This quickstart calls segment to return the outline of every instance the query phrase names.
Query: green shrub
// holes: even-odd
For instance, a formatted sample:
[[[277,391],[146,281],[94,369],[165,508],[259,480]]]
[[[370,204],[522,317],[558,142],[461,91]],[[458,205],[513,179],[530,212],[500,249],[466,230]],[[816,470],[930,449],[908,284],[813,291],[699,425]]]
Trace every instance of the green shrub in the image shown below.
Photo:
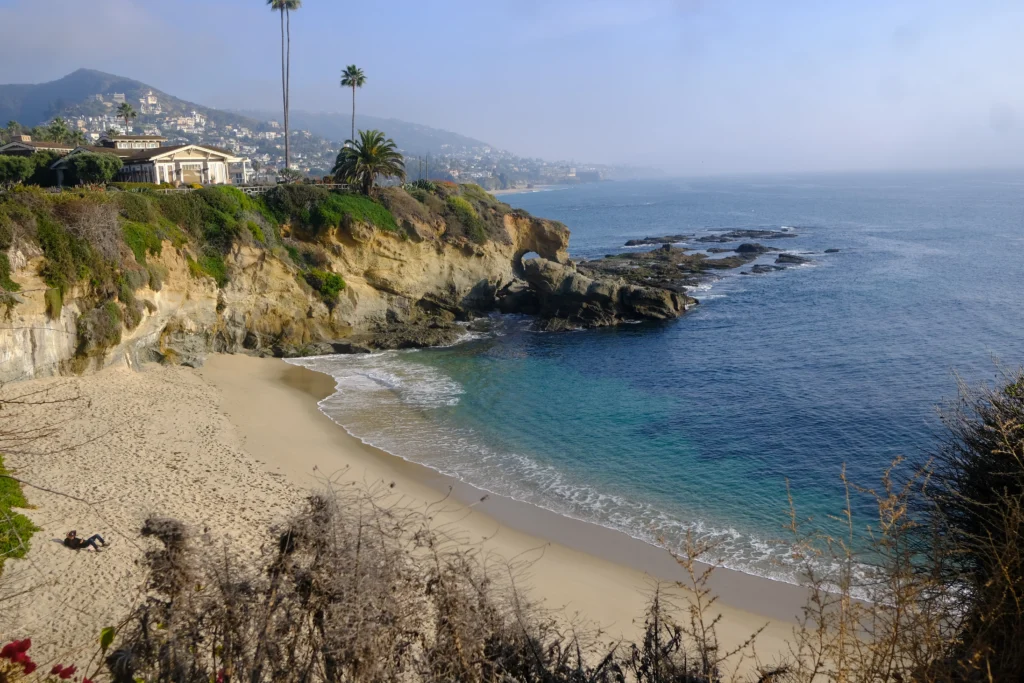
[[[294,221],[298,221],[304,224],[310,224],[310,208],[314,205],[325,201],[330,195],[329,191],[324,188],[313,185],[298,184],[278,185],[263,195],[263,200],[273,219],[280,223],[288,223]]]
[[[87,357],[101,355],[107,349],[121,342],[122,334],[122,323],[123,319],[120,306],[115,301],[108,301],[103,305],[95,308],[79,316],[77,326],[79,341],[77,356]]]
[[[2,475],[10,475],[9,471],[4,468],[3,458],[0,456],[0,522],[0,574],[2,572],[5,559],[24,557],[29,549],[31,536],[39,529],[26,516],[13,512],[14,508],[28,509],[29,505],[24,496],[20,483]]]
[[[155,228],[149,224],[126,221],[122,229],[124,240],[134,254],[136,262],[143,266],[146,262],[146,254],[160,255],[162,251],[162,242]]]
[[[266,243],[266,238],[262,229],[255,221],[250,220],[245,225],[254,238],[261,243]]]
[[[87,275],[86,265],[89,261],[88,246],[75,238],[63,227],[49,216],[39,216],[37,233],[40,244],[46,258],[41,274],[48,285],[59,288],[62,294],[67,293],[76,281]]]
[[[387,231],[398,232],[399,228],[392,213],[384,206],[371,198],[360,195],[332,193],[325,200],[311,207],[309,213],[309,224],[319,231],[340,226],[346,221],[352,221],[366,223]]]
[[[218,253],[207,251],[200,255],[197,260],[188,255],[187,259],[190,273],[194,278],[210,277],[214,279],[219,287],[226,285],[229,280],[227,272],[227,266],[222,256]]]
[[[121,216],[131,222],[144,223],[154,223],[158,218],[158,213],[152,199],[145,194],[134,192],[115,193],[116,200]]]
[[[8,215],[6,211],[0,210],[0,251],[7,251],[13,244],[14,227],[14,222]]]
[[[8,255],[5,251],[0,251],[0,288],[8,292],[15,292],[21,289],[20,285],[11,279],[11,267]]]
[[[145,190],[168,189],[174,189],[173,183],[160,183],[160,184],[141,182],[112,182],[107,184],[107,189],[111,188],[128,192],[132,191]]]
[[[303,274],[306,281],[319,295],[322,299],[329,307],[333,307],[336,302],[341,291],[345,289],[346,285],[342,277],[334,273],[318,269],[313,269]]]
[[[166,219],[175,225],[185,229],[190,234],[197,237],[202,235],[203,225],[203,212],[205,204],[202,198],[195,193],[169,193],[160,195],[157,199],[160,211]]]
[[[133,299],[133,300],[130,304],[126,304],[124,314],[124,325],[130,330],[135,329],[141,321],[143,316],[143,306],[138,301]]]
[[[49,288],[44,293],[44,299],[46,312],[50,320],[55,320],[59,319],[62,311],[63,298],[60,289],[56,288]]]
[[[453,217],[460,226],[464,235],[475,242],[483,244],[487,240],[486,230],[483,222],[470,202],[460,196],[450,196],[446,201],[447,213],[449,217]]]
[[[160,291],[169,274],[168,268],[158,263],[148,263],[146,269],[149,277],[148,286],[154,291]]]

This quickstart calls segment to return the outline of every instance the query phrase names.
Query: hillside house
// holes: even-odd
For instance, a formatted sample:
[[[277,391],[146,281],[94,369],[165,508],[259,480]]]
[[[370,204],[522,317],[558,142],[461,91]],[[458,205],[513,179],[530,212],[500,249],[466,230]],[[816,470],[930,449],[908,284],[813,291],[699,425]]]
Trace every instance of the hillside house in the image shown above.
[[[57,174],[59,185],[63,185],[65,174],[69,169],[69,161],[75,154],[87,152],[116,155],[121,159],[123,166],[118,176],[118,181],[183,184],[230,184],[240,178],[244,182],[245,174],[233,173],[232,165],[242,164],[245,160],[226,150],[202,144],[185,144],[163,147],[148,139],[155,136],[119,136],[107,140],[105,145],[80,147],[50,166]],[[130,146],[135,143],[147,145],[140,148]]]
[[[68,154],[74,149],[74,145],[66,143],[47,142],[39,141],[33,141],[30,135],[23,134],[14,136],[12,141],[4,145],[0,145],[0,154],[15,156],[29,156],[42,151],[56,152],[60,154]]]

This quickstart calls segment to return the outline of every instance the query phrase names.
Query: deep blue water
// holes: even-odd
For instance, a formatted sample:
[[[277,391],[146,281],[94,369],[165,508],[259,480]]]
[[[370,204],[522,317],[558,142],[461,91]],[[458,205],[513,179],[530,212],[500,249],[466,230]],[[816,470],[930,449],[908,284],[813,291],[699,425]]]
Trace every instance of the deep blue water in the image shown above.
[[[956,373],[969,382],[994,381],[1000,370],[1024,364],[1024,173],[819,176],[611,183],[507,196],[502,199],[540,216],[562,220],[572,229],[571,255],[582,259],[621,250],[629,237],[745,228],[794,228],[800,237],[768,243],[813,257],[816,263],[765,276],[729,274],[694,293],[703,304],[678,321],[563,334],[534,333],[525,319],[503,318],[496,333],[451,348],[306,361],[338,378],[341,390],[322,407],[364,440],[490,490],[625,531],[640,538],[677,545],[687,528],[718,539],[726,565],[762,575],[790,578],[783,547],[787,477],[801,514],[821,518],[842,508],[841,467],[855,483],[875,486],[884,467],[899,454],[920,462],[941,432],[936,406],[956,396]]]

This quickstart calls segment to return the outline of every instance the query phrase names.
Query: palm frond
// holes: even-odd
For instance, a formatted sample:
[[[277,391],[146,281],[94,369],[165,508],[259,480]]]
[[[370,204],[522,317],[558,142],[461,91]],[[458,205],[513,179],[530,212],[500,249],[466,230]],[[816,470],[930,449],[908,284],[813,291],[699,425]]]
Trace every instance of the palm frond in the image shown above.
[[[371,193],[377,177],[393,177],[404,180],[406,176],[403,157],[393,140],[385,137],[383,132],[376,130],[359,131],[358,140],[348,140],[338,154],[332,173],[339,180],[358,185],[366,195]]]

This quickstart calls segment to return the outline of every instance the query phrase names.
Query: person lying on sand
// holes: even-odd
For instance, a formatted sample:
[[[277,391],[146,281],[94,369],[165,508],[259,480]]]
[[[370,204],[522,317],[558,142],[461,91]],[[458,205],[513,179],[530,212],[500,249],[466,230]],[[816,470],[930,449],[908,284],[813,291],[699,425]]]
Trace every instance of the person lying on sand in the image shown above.
[[[99,546],[97,542],[104,547],[108,545],[104,539],[97,533],[85,540],[80,539],[77,535],[77,531],[73,530],[66,535],[64,541],[64,545],[69,548],[76,550],[92,547],[94,551],[99,551]]]

